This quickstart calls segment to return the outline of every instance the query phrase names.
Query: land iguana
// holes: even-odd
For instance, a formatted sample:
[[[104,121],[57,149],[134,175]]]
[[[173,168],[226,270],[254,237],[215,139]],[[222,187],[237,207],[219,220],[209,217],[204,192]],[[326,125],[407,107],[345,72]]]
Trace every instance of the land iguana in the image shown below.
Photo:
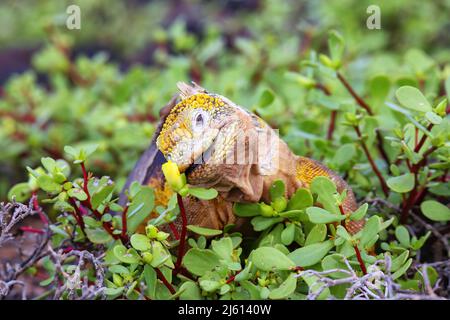
[[[290,197],[300,186],[308,188],[312,180],[318,176],[326,176],[333,180],[339,192],[347,191],[347,195],[342,207],[345,213],[357,210],[355,197],[350,187],[341,177],[319,162],[292,153],[287,144],[278,137],[273,129],[260,118],[224,97],[207,91],[196,84],[190,85],[178,82],[179,95],[173,97],[167,106],[162,110],[160,123],[154,134],[152,142],[148,150],[143,154],[128,178],[124,191],[133,181],[152,186],[155,192],[155,204],[166,205],[172,193],[162,174],[161,165],[168,160],[176,163],[180,171],[186,174],[187,182],[191,185],[217,189],[219,193],[218,198],[208,201],[200,200],[190,196],[183,199],[189,224],[221,230],[226,224],[246,225],[245,220],[234,215],[232,207],[235,202],[269,202],[269,189],[275,180],[282,180],[286,187],[286,196]],[[364,220],[348,222],[347,227],[352,234],[358,232],[364,225]],[[127,199],[122,193],[121,198],[122,205]]]

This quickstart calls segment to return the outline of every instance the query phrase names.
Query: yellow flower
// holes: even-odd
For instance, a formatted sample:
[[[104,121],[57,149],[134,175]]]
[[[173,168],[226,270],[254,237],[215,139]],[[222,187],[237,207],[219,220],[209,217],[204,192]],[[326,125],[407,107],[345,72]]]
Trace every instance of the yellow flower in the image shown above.
[[[169,161],[163,164],[162,166],[162,170],[166,180],[170,186],[174,191],[178,191],[184,187],[186,183],[186,179],[184,174],[180,174],[178,167],[175,163],[169,160]]]

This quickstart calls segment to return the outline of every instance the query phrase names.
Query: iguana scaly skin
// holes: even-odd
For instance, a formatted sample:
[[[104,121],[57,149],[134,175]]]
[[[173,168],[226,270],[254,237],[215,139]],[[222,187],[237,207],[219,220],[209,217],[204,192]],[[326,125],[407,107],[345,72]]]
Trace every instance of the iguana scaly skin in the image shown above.
[[[188,184],[215,189],[220,193],[216,199],[209,201],[203,201],[189,196],[183,199],[188,218],[188,223],[208,228],[221,229],[228,224],[244,225],[244,220],[233,215],[232,206],[234,202],[269,202],[269,188],[275,180],[282,179],[286,186],[286,196],[290,197],[299,187],[308,187],[313,179],[318,176],[326,176],[334,181],[340,193],[347,189],[347,196],[343,204],[344,213],[351,212],[357,209],[355,198],[351,189],[341,177],[317,161],[293,154],[289,148],[263,120],[222,96],[208,92],[197,85],[190,86],[184,83],[179,83],[180,95],[178,100],[174,98],[169,104],[154,137],[151,147],[141,159],[130,176],[127,185],[136,180],[152,186],[155,190],[156,205],[166,205],[172,191],[165,184],[160,168],[165,159],[176,162],[181,172],[185,172]],[[347,227],[352,234],[359,231],[365,223],[361,220],[348,222]],[[252,142],[256,137],[265,139],[261,146]]]

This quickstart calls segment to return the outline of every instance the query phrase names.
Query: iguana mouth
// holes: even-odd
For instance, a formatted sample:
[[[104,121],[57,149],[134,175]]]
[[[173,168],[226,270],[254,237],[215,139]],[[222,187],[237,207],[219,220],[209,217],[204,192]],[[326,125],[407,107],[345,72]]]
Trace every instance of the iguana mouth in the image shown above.
[[[192,164],[189,165],[185,171],[185,173],[187,176],[191,173],[197,168],[201,165],[207,163],[211,157],[213,150],[213,148],[216,142],[216,138],[215,137],[210,145],[210,146],[195,159]]]

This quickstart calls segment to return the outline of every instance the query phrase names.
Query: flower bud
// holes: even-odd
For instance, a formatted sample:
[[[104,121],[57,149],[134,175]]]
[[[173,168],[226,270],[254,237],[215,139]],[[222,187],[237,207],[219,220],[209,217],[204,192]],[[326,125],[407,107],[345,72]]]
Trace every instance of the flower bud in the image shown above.
[[[259,286],[264,287],[268,285],[270,281],[266,279],[259,278],[257,279],[258,281]]]
[[[143,260],[144,260],[145,263],[150,264],[151,264],[152,260],[153,260],[153,256],[152,253],[148,252],[143,252],[141,255]]]
[[[147,237],[149,238],[153,238],[153,239],[157,237],[158,229],[153,225],[147,225],[145,229]]]
[[[278,198],[274,200],[271,204],[272,208],[276,211],[278,212],[282,212],[286,209],[287,205],[287,199],[284,197],[278,197]]]
[[[272,207],[271,206],[264,203],[260,203],[260,205],[261,215],[265,217],[272,217],[274,213],[274,211]]]
[[[169,161],[163,164],[162,166],[162,170],[166,180],[172,189],[177,192],[185,186],[186,182],[185,176],[180,174],[177,164],[169,160]]]

